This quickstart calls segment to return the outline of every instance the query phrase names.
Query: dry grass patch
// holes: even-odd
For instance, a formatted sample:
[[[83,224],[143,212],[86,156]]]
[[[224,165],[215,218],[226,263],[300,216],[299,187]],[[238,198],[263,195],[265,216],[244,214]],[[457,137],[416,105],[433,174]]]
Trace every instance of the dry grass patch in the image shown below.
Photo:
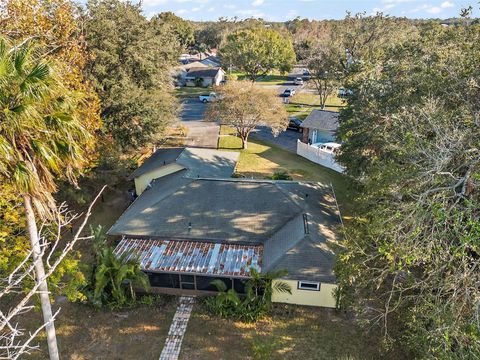
[[[351,321],[340,315],[335,310],[277,304],[271,316],[255,324],[246,324],[217,318],[210,315],[200,306],[196,306],[189,323],[183,344],[180,359],[184,360],[191,359],[213,360],[232,359],[300,359],[304,360],[341,359],[404,359],[403,354],[392,353],[382,354],[379,350],[379,340],[376,336],[366,333]]]

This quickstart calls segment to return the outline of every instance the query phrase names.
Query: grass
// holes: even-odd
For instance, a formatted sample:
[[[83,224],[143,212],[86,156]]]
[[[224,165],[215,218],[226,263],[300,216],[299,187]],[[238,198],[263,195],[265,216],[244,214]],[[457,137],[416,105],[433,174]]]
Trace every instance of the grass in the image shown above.
[[[288,76],[279,74],[277,73],[273,73],[257,79],[256,82],[263,85],[280,85],[288,81]],[[228,79],[228,75],[236,75],[238,80],[250,80],[245,73],[238,71],[233,71],[230,73],[225,74],[226,75]]]
[[[179,87],[175,89],[175,91],[176,95],[180,98],[190,98],[200,96],[198,95],[208,94],[213,91],[213,87],[202,88],[204,87]]]
[[[303,307],[276,304],[272,315],[255,324],[247,324],[231,321],[210,316],[201,306],[196,306],[191,318],[183,341],[180,359],[184,360],[191,359],[213,360],[230,359],[298,359],[308,360],[337,359],[379,359],[386,358],[394,360],[406,358],[400,353],[383,354],[379,352],[378,340],[373,334],[366,334],[349,320],[330,309]]]
[[[118,311],[102,310],[97,310],[83,304],[65,302],[60,304],[61,311],[55,322],[61,359],[85,360],[90,359],[112,359],[135,360],[140,358],[147,360],[158,359],[164,344],[177,303],[169,297],[160,297],[153,305],[139,305],[131,308]],[[34,351],[28,359],[48,359],[48,352],[46,344],[45,333],[42,332],[37,339],[40,347],[38,351]],[[41,313],[35,311],[24,317],[30,323],[25,325],[30,328],[39,323],[41,318]]]
[[[319,98],[317,94],[302,92],[293,97],[290,103],[286,105],[288,114],[296,117],[303,120],[308,116],[313,109],[321,109],[319,102]],[[325,110],[335,111],[339,111],[344,104],[343,100],[335,96],[330,96],[327,100]]]
[[[342,215],[351,215],[353,190],[351,181],[345,176],[330,169],[321,166],[288,151],[253,138],[249,138],[248,149],[241,149],[241,139],[235,136],[220,136],[219,145],[219,149],[234,150],[240,150],[240,157],[236,169],[236,173],[247,178],[264,178],[271,177],[274,172],[284,170],[295,180],[316,181],[328,185],[333,184],[337,197]]]
[[[93,359],[122,359],[126,360],[147,359],[158,359],[164,344],[176,306],[175,299],[165,296],[160,296],[150,305],[138,305],[125,309],[112,311],[107,309],[98,310],[82,303],[72,303],[58,298],[52,306],[54,313],[58,308],[62,308],[55,321],[60,355],[62,359],[82,360]],[[92,227],[101,224],[107,229],[114,223],[129,204],[127,190],[133,184],[125,179],[132,170],[124,168],[124,164],[112,170],[97,170],[96,175],[90,179],[82,179],[81,190],[94,195],[103,184],[109,184],[102,199],[95,205],[89,223]],[[87,266],[93,262],[92,240],[85,240],[79,242],[74,249],[80,254],[82,266]],[[36,328],[41,322],[41,311],[34,310],[26,314],[22,315],[20,327],[30,330]],[[48,351],[46,343],[45,333],[43,331],[33,343],[38,343],[39,347],[38,351],[33,351],[31,356],[25,356],[26,359],[48,359]],[[78,204],[72,208],[77,211],[83,210],[85,205]],[[4,305],[9,305],[1,303],[0,308]],[[67,233],[64,238],[69,238]]]

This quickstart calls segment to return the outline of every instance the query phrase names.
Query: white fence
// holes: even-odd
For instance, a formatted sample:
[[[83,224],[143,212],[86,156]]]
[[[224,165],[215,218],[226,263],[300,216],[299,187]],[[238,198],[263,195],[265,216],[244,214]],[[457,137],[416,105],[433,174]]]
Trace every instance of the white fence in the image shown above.
[[[311,146],[308,144],[304,143],[297,139],[297,154],[313,162],[332,169],[343,174],[344,170],[342,166],[335,162],[335,156],[334,154],[323,151],[316,147]]]

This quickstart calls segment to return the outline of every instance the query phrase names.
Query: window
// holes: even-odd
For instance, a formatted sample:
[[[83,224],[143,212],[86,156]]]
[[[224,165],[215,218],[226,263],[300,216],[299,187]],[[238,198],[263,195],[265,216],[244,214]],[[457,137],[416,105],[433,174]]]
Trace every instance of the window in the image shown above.
[[[298,281],[298,286],[297,288],[301,290],[320,291],[320,283],[318,282]]]

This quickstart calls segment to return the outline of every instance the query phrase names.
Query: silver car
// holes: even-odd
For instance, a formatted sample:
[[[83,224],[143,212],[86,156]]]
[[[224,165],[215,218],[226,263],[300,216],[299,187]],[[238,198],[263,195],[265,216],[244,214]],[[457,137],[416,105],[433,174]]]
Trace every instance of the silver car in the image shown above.
[[[303,85],[304,83],[303,79],[301,77],[297,77],[296,79],[295,77],[294,84],[295,85]]]

